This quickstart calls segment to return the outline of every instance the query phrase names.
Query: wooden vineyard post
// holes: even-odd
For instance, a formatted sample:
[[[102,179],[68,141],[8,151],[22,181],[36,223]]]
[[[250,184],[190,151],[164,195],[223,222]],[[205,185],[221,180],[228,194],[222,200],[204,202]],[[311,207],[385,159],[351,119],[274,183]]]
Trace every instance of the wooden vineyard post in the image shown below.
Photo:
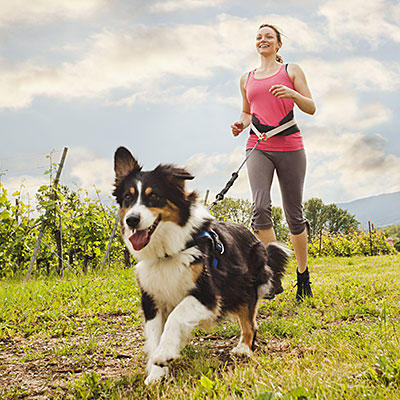
[[[115,235],[116,230],[118,225],[119,217],[119,211],[116,217],[111,235],[109,239],[104,257],[102,262],[101,266],[103,269],[105,265],[108,261],[108,268],[109,266],[109,258],[111,247],[112,241]]]
[[[26,281],[29,281],[36,260],[40,247],[41,240],[42,240],[45,228],[45,223],[46,222],[42,221],[39,232],[39,234],[36,241],[34,249],[26,275]],[[59,166],[57,172],[56,177],[53,184],[55,188],[58,186],[59,181],[62,169],[63,169],[64,164],[66,156],[68,149],[66,146],[63,151],[63,152]]]
[[[374,255],[373,254],[372,241],[371,222],[372,221],[368,221],[369,236],[370,250],[370,256]]]
[[[204,201],[204,205],[208,205],[207,204],[209,193],[210,192],[209,189],[207,189]]]

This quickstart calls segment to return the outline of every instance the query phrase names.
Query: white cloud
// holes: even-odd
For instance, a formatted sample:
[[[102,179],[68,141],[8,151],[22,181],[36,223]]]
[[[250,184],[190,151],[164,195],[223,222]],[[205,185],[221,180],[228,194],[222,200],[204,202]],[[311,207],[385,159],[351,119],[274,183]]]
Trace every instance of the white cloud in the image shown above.
[[[70,149],[69,159],[68,161],[70,166],[67,171],[66,179],[75,183],[78,187],[85,188],[92,196],[96,190],[100,190],[105,197],[112,193],[114,180],[114,176],[112,160],[99,157],[91,151],[85,148],[78,147]]]
[[[340,90],[351,91],[355,93],[363,92],[382,91],[394,92],[398,90],[400,86],[400,64],[395,62],[389,64],[381,62],[370,57],[353,57],[342,60],[336,61],[328,61],[318,58],[303,59],[300,63],[306,74],[313,95],[321,96],[332,90]]]
[[[320,125],[332,126],[336,129],[344,130],[350,128],[358,130],[365,130],[389,121],[392,116],[391,110],[381,104],[376,102],[363,105],[359,104],[357,97],[350,91],[342,89],[333,89],[321,99],[321,105],[316,115],[313,120],[313,124]]]
[[[209,7],[216,7],[221,5],[227,1],[225,0],[169,0],[165,1],[160,1],[156,3],[149,9],[153,12],[172,12],[180,10],[190,10]]]
[[[3,184],[7,191],[8,198],[10,199],[14,193],[19,192],[18,198],[25,204],[30,205],[32,210],[36,207],[36,197],[35,195],[39,188],[44,185],[49,185],[49,181],[48,177],[44,176],[32,176],[27,174],[23,174],[17,176],[5,177]]]
[[[196,178],[195,184],[197,191],[199,188],[205,192],[206,189],[211,189],[211,195],[208,200],[214,200],[216,193],[223,189],[226,184],[232,177],[232,173],[237,171],[245,157],[245,152],[243,147],[237,147],[230,153],[215,153],[208,155],[201,153],[194,154],[186,161],[185,166]],[[245,165],[241,170],[238,177],[226,196],[241,197],[249,197],[250,193],[246,168]]]
[[[332,39],[340,40],[339,45],[346,49],[351,49],[357,46],[357,40],[365,40],[372,46],[376,48],[380,43],[390,40],[400,43],[400,28],[398,24],[399,5],[387,0],[329,0],[319,7],[319,14],[323,16],[327,19],[327,27],[329,35]]]
[[[348,132],[340,135],[332,129],[324,128],[309,128],[305,140],[309,162],[307,182],[308,186],[307,197],[320,197],[321,192],[328,196],[333,196],[327,201],[345,201],[359,197],[375,195],[384,192],[391,192],[400,190],[400,158],[393,154],[389,154],[385,148],[387,142],[382,135],[376,133],[369,135],[358,132]]]
[[[112,160],[100,157],[90,150],[82,147],[69,148],[60,180],[60,184],[69,186],[73,190],[81,188],[87,191],[90,197],[95,198],[97,190],[100,190],[100,194],[104,199],[111,195],[113,189],[114,177]],[[24,160],[24,164],[18,163],[18,168],[9,169],[12,175],[8,175],[8,171],[2,178],[2,182],[7,189],[9,196],[16,191],[21,191],[21,198],[25,203],[36,204],[35,195],[40,186],[50,184],[50,175],[43,175],[46,169],[43,165],[43,157],[33,154],[28,154],[17,157]],[[56,163],[60,162],[60,154],[52,154],[51,162]],[[34,169],[34,163],[40,163],[40,168]],[[30,173],[21,172],[29,169]],[[53,170],[52,179],[56,178]],[[31,168],[26,167],[30,162]]]
[[[35,97],[43,95],[51,97],[67,99],[79,97],[93,98],[103,96],[112,90],[118,88],[135,88],[135,92],[130,99],[125,99],[127,103],[143,98],[149,101],[149,86],[165,85],[168,78],[180,77],[187,78],[207,79],[217,70],[235,71],[239,74],[250,67],[249,61],[256,60],[256,53],[253,44],[257,24],[256,19],[250,20],[223,14],[217,17],[217,23],[208,25],[142,26],[136,26],[131,32],[118,32],[106,30],[90,38],[91,50],[75,63],[64,63],[57,66],[38,65],[28,61],[15,65],[0,64],[0,108],[21,108],[29,106]],[[277,17],[281,26],[292,32],[291,36],[295,47],[314,49],[320,41],[317,36],[311,32],[303,22],[290,17]],[[290,52],[291,45],[289,40],[287,46]]]
[[[180,104],[186,107],[193,107],[200,103],[205,102],[209,95],[207,87],[199,85],[188,88],[183,86],[173,86],[165,90],[162,90],[157,87],[147,88],[144,90],[117,101],[110,102],[111,105],[118,106],[125,105],[130,106],[138,102],[143,103],[147,103]]]
[[[0,0],[0,27],[13,24],[20,21],[34,23],[44,23],[53,18],[79,18],[88,16],[105,4],[108,0],[37,0],[33,1],[17,0]]]

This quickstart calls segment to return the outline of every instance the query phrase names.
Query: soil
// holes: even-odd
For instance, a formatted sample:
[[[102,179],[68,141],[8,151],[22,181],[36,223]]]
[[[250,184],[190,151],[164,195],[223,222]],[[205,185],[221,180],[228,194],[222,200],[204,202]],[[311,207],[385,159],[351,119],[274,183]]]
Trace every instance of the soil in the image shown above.
[[[7,398],[18,399],[30,399],[39,400],[53,398],[62,398],[68,391],[69,384],[79,378],[83,373],[94,372],[104,378],[120,378],[139,370],[143,371],[145,363],[145,356],[143,352],[144,341],[142,328],[137,328],[128,323],[129,316],[109,316],[107,326],[118,326],[119,337],[115,340],[115,333],[107,333],[96,335],[94,351],[80,350],[88,348],[88,343],[94,339],[84,335],[52,338],[15,337],[0,341],[0,395],[7,393]],[[231,356],[230,350],[238,343],[238,336],[225,339],[215,333],[194,338],[191,345],[205,347],[210,352],[210,356],[215,357],[227,368],[233,368],[239,357]],[[254,350],[256,355],[266,349],[271,353],[283,353],[293,351],[284,340],[275,338],[267,341],[258,337]]]

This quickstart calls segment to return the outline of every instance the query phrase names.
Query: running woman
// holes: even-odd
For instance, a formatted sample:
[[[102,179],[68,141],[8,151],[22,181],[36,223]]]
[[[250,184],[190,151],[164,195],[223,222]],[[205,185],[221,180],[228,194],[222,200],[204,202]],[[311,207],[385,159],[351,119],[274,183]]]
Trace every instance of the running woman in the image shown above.
[[[261,141],[247,161],[247,167],[254,205],[253,228],[259,238],[265,245],[276,240],[272,219],[270,190],[274,172],[276,171],[281,191],[283,207],[291,235],[291,239],[297,263],[297,288],[296,299],[301,302],[304,297],[312,297],[307,262],[307,222],[304,217],[302,204],[304,180],[306,169],[306,157],[301,134],[293,118],[293,110],[295,103],[301,111],[313,115],[316,109],[303,71],[297,64],[284,64],[282,58],[277,54],[282,45],[281,34],[274,25],[264,24],[259,27],[256,37],[256,49],[260,57],[260,66],[242,76],[240,82],[243,104],[240,120],[231,125],[233,135],[237,136],[251,124],[250,134],[245,151],[250,152],[257,141],[259,133],[264,134],[276,127],[284,125],[288,127],[276,135]],[[280,288],[276,294],[284,290]]]

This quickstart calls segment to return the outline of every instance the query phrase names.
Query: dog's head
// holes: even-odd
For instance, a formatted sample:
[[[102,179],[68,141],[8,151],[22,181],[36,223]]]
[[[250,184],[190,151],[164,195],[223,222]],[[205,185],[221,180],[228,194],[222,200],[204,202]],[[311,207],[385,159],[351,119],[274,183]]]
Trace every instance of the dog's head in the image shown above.
[[[184,169],[175,167],[171,165],[160,165],[151,171],[144,171],[129,151],[123,147],[119,147],[115,153],[114,159],[115,179],[115,189],[113,193],[120,207],[120,223],[123,236],[129,239],[135,251],[140,251],[149,243],[153,234],[160,224],[171,222],[183,227],[188,221],[190,214],[190,208],[196,197],[196,193],[186,193],[185,188],[185,181],[195,178]]]

